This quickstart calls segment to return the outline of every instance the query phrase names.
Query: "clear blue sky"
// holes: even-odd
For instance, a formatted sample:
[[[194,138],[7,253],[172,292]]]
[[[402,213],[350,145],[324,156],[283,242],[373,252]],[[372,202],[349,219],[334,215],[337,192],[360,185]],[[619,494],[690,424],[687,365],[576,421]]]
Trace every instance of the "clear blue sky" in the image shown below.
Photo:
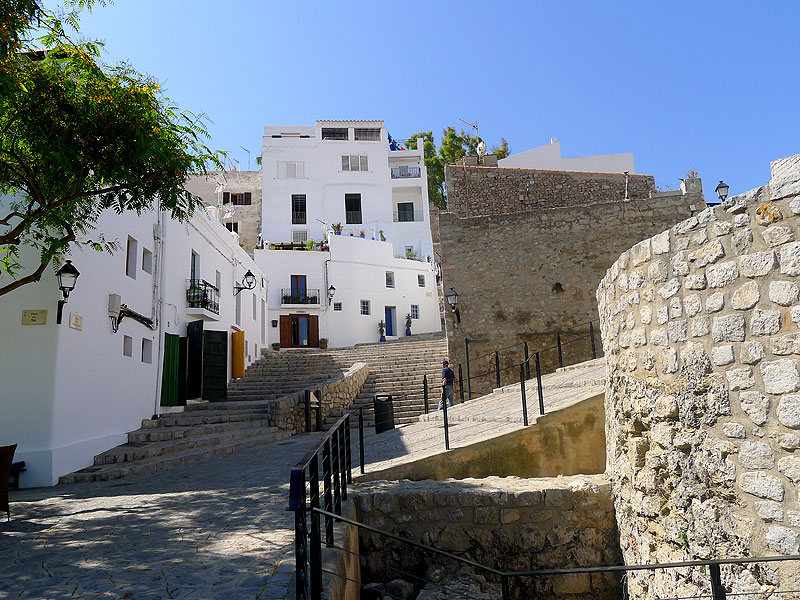
[[[675,188],[690,167],[698,169],[708,198],[723,177],[736,194],[769,181],[769,161],[800,152],[800,3],[793,1],[759,2],[463,2],[425,1],[318,2],[247,0],[118,0],[83,17],[83,34],[106,41],[109,61],[125,60],[163,82],[169,96],[185,108],[206,113],[213,119],[211,147],[227,150],[246,167],[245,147],[257,156],[265,124],[312,124],[317,119],[384,119],[391,135],[400,139],[420,130],[432,130],[438,138],[445,125],[461,125],[457,119],[478,120],[482,136],[491,147],[504,135],[514,153],[538,146],[557,136],[565,156],[634,152],[637,172],[655,175],[657,185]]]

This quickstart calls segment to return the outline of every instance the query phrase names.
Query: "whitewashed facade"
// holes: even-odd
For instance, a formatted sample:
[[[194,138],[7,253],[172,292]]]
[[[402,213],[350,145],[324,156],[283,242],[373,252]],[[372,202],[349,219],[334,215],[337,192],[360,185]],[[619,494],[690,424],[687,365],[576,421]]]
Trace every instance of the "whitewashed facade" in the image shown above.
[[[634,157],[632,153],[607,154],[576,157],[562,157],[560,142],[555,138],[551,138],[551,143],[512,155],[498,161],[498,166],[505,168],[517,168],[600,173],[621,173],[628,172],[635,175]]]
[[[202,320],[205,332],[219,332],[230,341],[232,331],[243,330],[246,342],[245,361],[254,360],[267,342],[266,315],[266,276],[240,246],[234,236],[206,211],[200,211],[185,224],[152,213],[117,215],[110,210],[99,220],[97,229],[120,245],[113,255],[75,247],[70,258],[81,273],[65,307],[62,324],[56,325],[56,311],[61,295],[53,269],[46,270],[41,282],[24,286],[0,298],[0,321],[3,325],[0,341],[0,445],[17,443],[16,460],[26,460],[28,471],[20,482],[27,487],[55,484],[60,476],[91,465],[94,455],[126,441],[126,433],[139,427],[142,420],[160,412],[164,374],[165,335],[186,336],[188,322]],[[109,315],[109,295],[118,293],[122,304],[154,322],[152,328],[127,316],[114,333]],[[189,303],[191,279],[203,280],[219,290],[218,301]],[[256,276],[256,288],[234,295],[234,287],[249,269]],[[24,311],[37,311],[38,324],[24,324],[31,314]],[[231,374],[231,344],[227,352],[228,379]],[[34,262],[38,256],[21,257]]]

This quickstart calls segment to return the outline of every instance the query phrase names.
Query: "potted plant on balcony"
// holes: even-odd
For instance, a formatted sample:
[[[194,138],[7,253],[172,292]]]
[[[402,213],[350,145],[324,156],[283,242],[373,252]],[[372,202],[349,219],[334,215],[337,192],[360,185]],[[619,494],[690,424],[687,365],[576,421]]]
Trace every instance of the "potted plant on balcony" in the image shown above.
[[[202,288],[196,280],[192,280],[186,294],[187,294],[187,300],[189,307],[195,308],[201,306],[203,301],[204,293]]]
[[[411,313],[407,314],[405,320],[405,324],[406,328],[405,333],[406,337],[411,335],[411,330],[412,320]]]
[[[339,222],[332,225],[332,229],[335,235],[341,235],[343,226],[342,227],[342,223]]]
[[[277,342],[273,342],[271,345],[272,349],[275,351],[279,351],[281,347],[281,344]]]
[[[379,341],[382,342],[386,342],[385,331],[385,324],[383,320],[381,320],[378,325],[378,329],[380,337]]]
[[[365,230],[361,229],[360,232],[359,237],[364,238],[365,236]]]
[[[327,349],[328,345],[328,339],[326,338],[320,338],[319,341],[319,345],[320,349]]]

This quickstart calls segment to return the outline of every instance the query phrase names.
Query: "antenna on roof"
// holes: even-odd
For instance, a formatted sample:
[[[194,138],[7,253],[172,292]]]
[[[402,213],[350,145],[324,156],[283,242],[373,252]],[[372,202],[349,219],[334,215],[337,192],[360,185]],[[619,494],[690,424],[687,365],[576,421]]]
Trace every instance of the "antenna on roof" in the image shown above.
[[[242,146],[239,146],[247,153],[248,157],[248,172],[250,169],[250,159],[251,155],[250,151],[246,148]]]
[[[478,123],[476,118],[474,125],[463,119],[459,118],[460,121],[465,124],[474,129],[475,133],[475,137],[477,141],[477,145],[476,149],[480,162],[482,162],[482,158],[486,153],[487,148],[485,142],[480,138],[478,128]]]

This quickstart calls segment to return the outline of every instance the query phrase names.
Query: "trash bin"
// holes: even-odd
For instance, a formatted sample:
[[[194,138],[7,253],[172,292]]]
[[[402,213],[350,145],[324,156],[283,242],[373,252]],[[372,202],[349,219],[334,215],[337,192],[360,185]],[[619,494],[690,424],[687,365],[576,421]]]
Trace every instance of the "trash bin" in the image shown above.
[[[391,395],[375,395],[373,403],[375,419],[375,433],[378,434],[395,428],[394,418],[393,401]]]

